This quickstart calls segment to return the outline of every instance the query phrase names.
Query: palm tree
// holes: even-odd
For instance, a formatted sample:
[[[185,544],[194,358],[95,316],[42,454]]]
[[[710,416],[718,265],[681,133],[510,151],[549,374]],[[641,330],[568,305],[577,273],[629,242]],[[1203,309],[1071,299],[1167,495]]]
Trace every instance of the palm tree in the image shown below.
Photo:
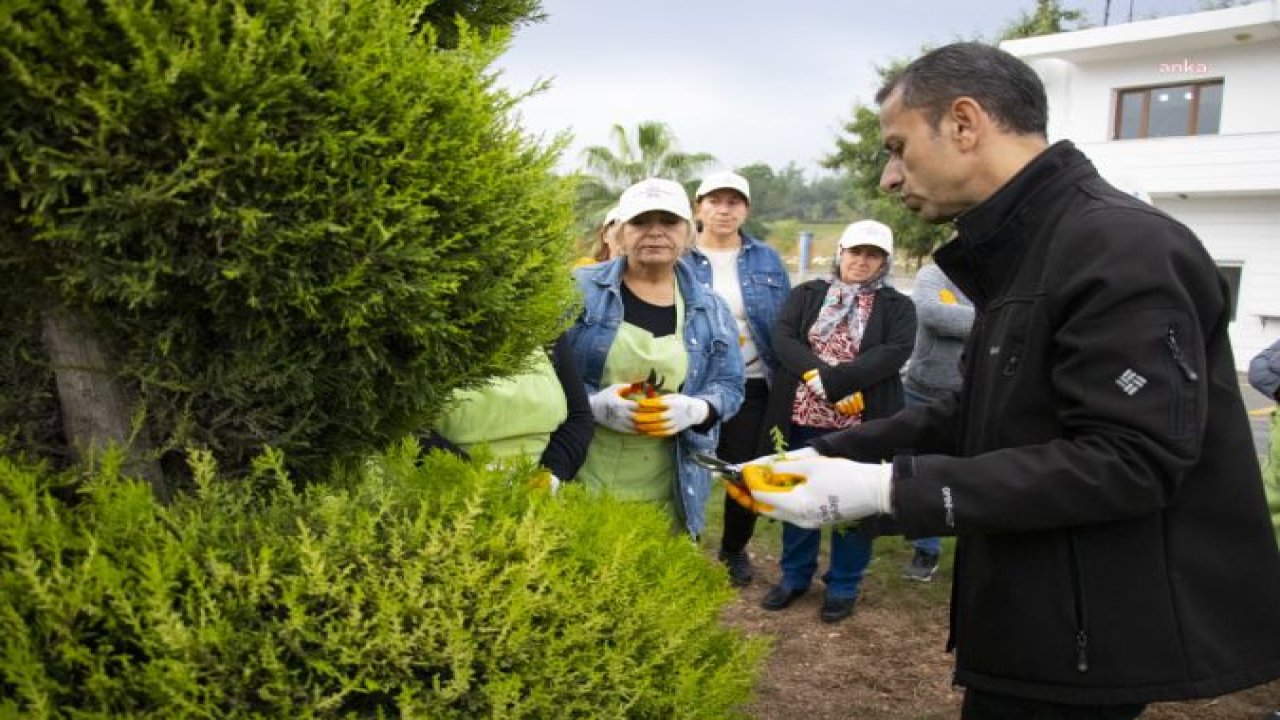
[[[614,124],[609,132],[613,147],[598,145],[588,147],[583,151],[584,171],[578,174],[578,216],[584,229],[594,226],[626,187],[647,177],[658,177],[675,180],[687,185],[702,171],[717,161],[709,153],[688,153],[678,150],[678,142],[668,125],[659,121],[645,121],[637,124],[633,137],[622,124]]]
[[[598,145],[585,148],[583,155],[587,170],[606,185],[620,190],[646,177],[659,177],[686,182],[716,160],[708,153],[686,153],[678,150],[678,142],[668,125],[659,121],[644,121],[636,126],[634,140],[622,125],[616,124],[609,130],[614,148]]]

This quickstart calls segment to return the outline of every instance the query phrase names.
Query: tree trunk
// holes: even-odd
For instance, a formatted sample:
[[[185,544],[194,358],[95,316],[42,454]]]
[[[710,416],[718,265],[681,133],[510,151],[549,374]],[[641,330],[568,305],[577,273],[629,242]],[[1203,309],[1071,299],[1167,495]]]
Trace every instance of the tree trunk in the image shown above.
[[[168,489],[143,428],[135,435],[131,434],[132,404],[128,394],[108,363],[105,351],[96,334],[82,316],[70,309],[60,307],[44,312],[42,326],[42,339],[54,370],[64,428],[74,458],[78,461],[93,457],[110,444],[126,449],[125,473],[148,480],[157,499],[168,500]]]

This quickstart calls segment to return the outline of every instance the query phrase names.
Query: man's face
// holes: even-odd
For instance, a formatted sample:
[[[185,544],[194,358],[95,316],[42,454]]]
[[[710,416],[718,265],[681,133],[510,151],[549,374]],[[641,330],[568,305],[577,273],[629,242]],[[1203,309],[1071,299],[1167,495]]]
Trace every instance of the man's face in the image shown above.
[[[880,186],[883,191],[899,195],[905,206],[927,222],[938,224],[950,221],[972,204],[965,201],[970,158],[959,152],[949,138],[948,126],[952,121],[944,114],[937,128],[932,127],[924,110],[904,108],[900,90],[895,90],[881,106],[880,116],[882,142],[888,158],[880,178]]]

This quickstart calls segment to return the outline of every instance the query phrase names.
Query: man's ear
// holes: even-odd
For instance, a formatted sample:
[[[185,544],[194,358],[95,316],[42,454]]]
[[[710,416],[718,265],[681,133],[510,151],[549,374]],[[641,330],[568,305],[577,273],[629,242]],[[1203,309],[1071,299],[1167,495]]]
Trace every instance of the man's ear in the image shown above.
[[[962,149],[970,149],[975,145],[990,123],[990,118],[978,102],[969,96],[960,96],[953,100],[948,109],[948,115],[951,135],[951,139]]]

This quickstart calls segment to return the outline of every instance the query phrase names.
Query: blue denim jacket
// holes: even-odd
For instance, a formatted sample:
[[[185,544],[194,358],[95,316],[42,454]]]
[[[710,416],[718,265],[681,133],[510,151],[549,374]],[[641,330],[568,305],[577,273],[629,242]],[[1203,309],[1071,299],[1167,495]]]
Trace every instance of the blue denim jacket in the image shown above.
[[[772,330],[780,310],[790,291],[789,275],[779,253],[770,246],[742,232],[742,248],[737,260],[738,274],[750,333],[765,366],[766,380],[771,381],[778,362],[771,343]],[[700,283],[709,290],[712,285],[712,267],[707,257],[696,246],[680,261],[686,264]]]
[[[673,503],[691,535],[698,537],[705,526],[705,507],[712,485],[710,472],[692,462],[692,452],[714,453],[718,443],[721,424],[737,412],[743,400],[744,380],[736,323],[723,299],[697,282],[687,267],[678,263],[675,268],[679,290],[685,304],[683,340],[689,357],[685,380],[680,390],[683,394],[705,400],[715,408],[720,420],[706,434],[687,429],[678,434],[675,444],[679,501]],[[579,269],[573,274],[584,297],[583,312],[566,334],[575,362],[590,393],[597,392],[609,350],[623,321],[623,308],[620,288],[622,272],[626,261],[625,257]]]

